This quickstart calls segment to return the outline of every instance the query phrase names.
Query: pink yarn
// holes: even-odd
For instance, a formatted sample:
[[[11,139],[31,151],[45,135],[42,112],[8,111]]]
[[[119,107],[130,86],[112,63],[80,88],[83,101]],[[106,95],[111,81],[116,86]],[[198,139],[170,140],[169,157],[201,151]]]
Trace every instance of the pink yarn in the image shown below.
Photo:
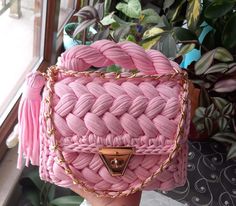
[[[76,46],[62,54],[61,59],[61,63],[59,66],[74,70],[81,71],[87,70],[91,66],[100,67],[104,67],[115,64],[119,65],[126,69],[132,69],[136,68],[142,72],[146,74],[165,74],[169,72],[173,72],[173,69],[171,63],[164,55],[159,52],[155,50],[150,50],[146,52],[143,48],[134,43],[130,42],[122,42],[117,44],[108,40],[101,40],[94,43],[89,47],[82,45]]]
[[[22,97],[19,107],[19,112],[18,116],[19,124],[19,134],[18,161],[17,168],[21,168],[22,162],[22,154],[26,159],[26,166],[29,166],[29,162],[34,165],[38,165],[39,163],[39,116],[41,100],[41,96],[40,93],[45,83],[45,79],[41,74],[36,72],[37,73],[32,73],[27,76],[26,81],[25,91]]]
[[[108,196],[128,195],[137,189],[141,189],[143,181],[149,182],[144,188],[149,189],[157,189],[168,190],[183,184],[186,178],[187,138],[190,118],[188,112],[190,107],[183,105],[187,97],[187,83],[182,84],[182,76],[176,72],[182,73],[177,65],[169,60],[160,52],[153,50],[146,51],[136,44],[129,42],[116,43],[106,40],[94,42],[91,46],[76,46],[62,54],[59,73],[52,89],[52,98],[53,122],[48,122],[41,114],[40,136],[40,175],[42,179],[64,187],[73,187],[73,181],[75,177],[84,183],[87,189],[95,189],[98,194],[103,194],[104,191],[108,192]],[[98,149],[105,146],[119,147],[128,146],[135,148],[135,155],[131,158],[124,176],[112,177],[98,155]],[[116,79],[113,73],[105,74],[103,78],[96,72],[88,76],[73,71],[84,71],[92,66],[99,67],[105,67],[114,64],[120,65],[123,69],[136,69],[140,71],[135,79],[129,78],[130,74],[126,72],[120,74],[122,78]],[[50,90],[44,90],[41,111],[42,115],[50,109],[45,102]],[[161,174],[156,176],[153,174],[160,170],[160,166],[169,157],[171,161]],[[158,79],[148,78],[137,78],[142,74],[164,75]],[[53,151],[48,148],[57,141],[59,144],[59,150],[63,153]],[[56,131],[54,137],[49,137],[47,132],[50,127],[55,127]],[[55,162],[58,157],[66,159],[66,163],[59,164]],[[179,139],[177,136],[179,128],[183,128],[184,132]],[[176,144],[180,144],[182,149],[173,153]],[[71,169],[72,174],[65,174],[64,169]],[[183,118],[182,113],[188,114]],[[69,73],[65,74],[68,69]]]

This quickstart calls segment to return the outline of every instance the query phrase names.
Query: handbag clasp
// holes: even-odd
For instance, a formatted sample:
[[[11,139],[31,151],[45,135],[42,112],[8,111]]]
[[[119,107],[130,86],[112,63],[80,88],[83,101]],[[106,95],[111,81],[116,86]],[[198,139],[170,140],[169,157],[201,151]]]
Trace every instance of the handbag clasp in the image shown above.
[[[134,152],[134,149],[131,147],[106,147],[99,149],[99,154],[102,160],[109,172],[112,176],[121,176],[124,174],[131,157]]]

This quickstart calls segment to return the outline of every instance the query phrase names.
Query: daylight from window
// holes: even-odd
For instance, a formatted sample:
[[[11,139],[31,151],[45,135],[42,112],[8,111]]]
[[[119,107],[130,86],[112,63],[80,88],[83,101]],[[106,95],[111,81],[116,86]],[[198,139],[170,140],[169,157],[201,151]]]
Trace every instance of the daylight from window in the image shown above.
[[[11,105],[19,90],[22,86],[22,84],[27,73],[32,69],[35,64],[39,59],[39,44],[36,43],[40,41],[39,35],[41,16],[40,2],[36,1],[23,0],[21,1],[12,1],[8,2],[0,1],[1,6],[0,9],[0,26],[1,30],[0,35],[0,43],[1,47],[0,52],[0,66],[1,70],[0,81],[0,126],[4,119],[7,111]]]

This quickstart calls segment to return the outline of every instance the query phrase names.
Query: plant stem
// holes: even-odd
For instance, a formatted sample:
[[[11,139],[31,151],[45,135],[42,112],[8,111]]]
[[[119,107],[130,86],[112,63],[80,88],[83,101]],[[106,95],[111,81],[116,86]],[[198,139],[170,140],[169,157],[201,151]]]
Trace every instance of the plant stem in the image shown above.
[[[117,43],[115,39],[112,37],[110,33],[109,33],[108,37],[113,41]],[[105,30],[106,29],[104,25],[99,21],[98,20],[99,25]]]
[[[180,41],[177,43],[193,43],[197,45],[198,45],[203,48],[204,51],[207,52],[209,51],[205,46],[200,43],[198,42],[200,41],[194,40],[183,40],[185,41]]]
[[[82,35],[82,44],[85,45],[86,43],[86,37],[87,29],[84,29]]]

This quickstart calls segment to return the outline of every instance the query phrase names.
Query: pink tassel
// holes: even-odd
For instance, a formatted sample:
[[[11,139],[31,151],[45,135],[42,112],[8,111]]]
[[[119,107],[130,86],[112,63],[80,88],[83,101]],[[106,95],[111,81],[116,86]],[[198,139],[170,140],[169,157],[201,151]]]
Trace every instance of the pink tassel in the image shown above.
[[[18,112],[19,130],[19,138],[18,157],[18,161],[17,168],[21,168],[22,164],[22,155],[27,159],[25,164],[28,168],[30,162],[33,165],[39,165],[39,153],[40,149],[39,138],[39,117],[40,111],[41,97],[40,93],[45,83],[45,79],[40,72],[35,72],[28,75],[26,79],[26,87],[21,99]]]

